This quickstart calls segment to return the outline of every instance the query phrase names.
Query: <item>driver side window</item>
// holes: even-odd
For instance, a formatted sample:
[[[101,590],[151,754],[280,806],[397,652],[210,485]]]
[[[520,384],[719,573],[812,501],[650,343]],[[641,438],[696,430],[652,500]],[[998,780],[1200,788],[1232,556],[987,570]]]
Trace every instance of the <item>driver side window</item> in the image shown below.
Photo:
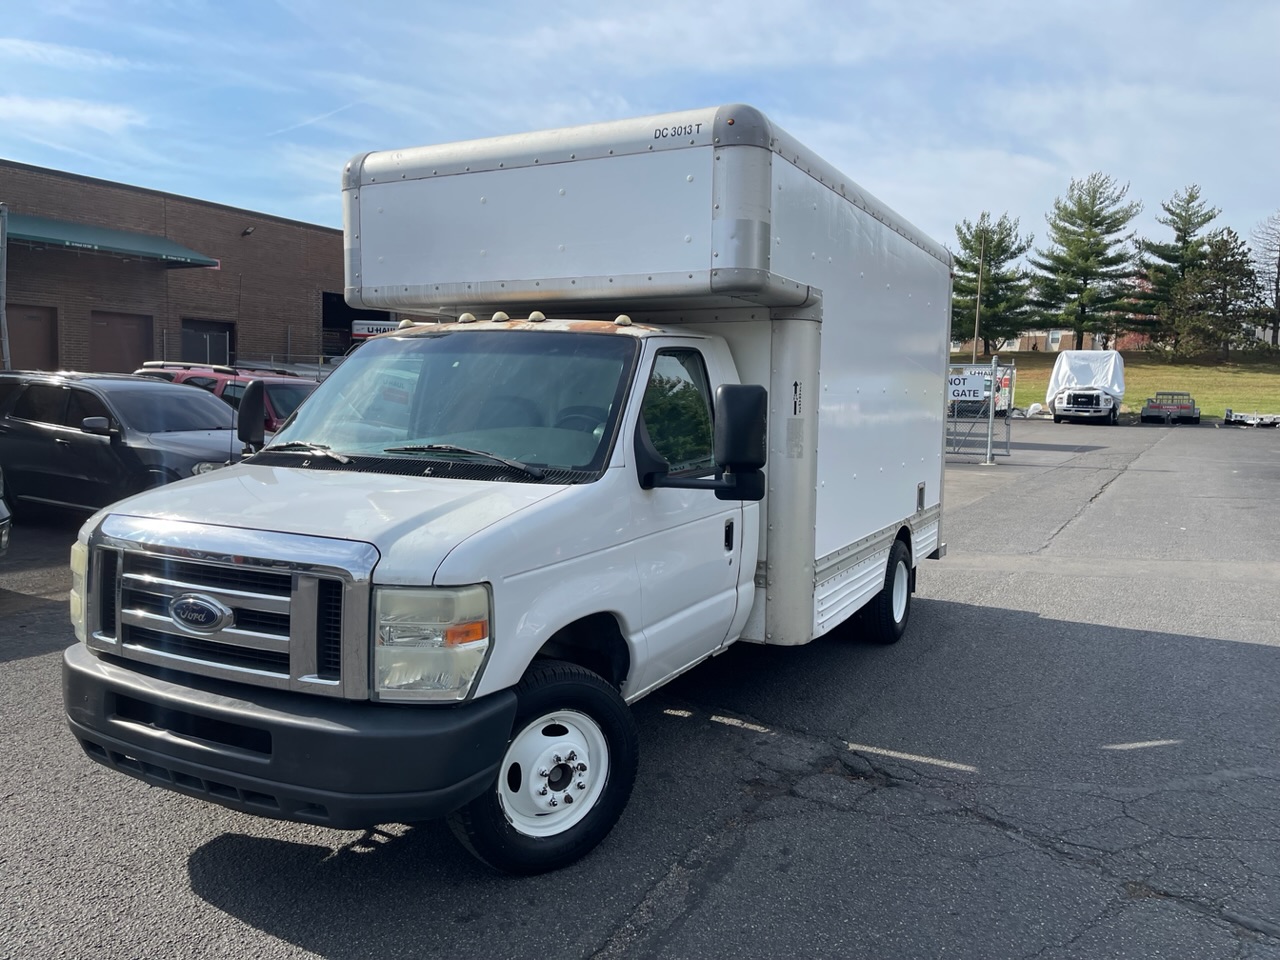
[[[711,398],[709,381],[701,354],[695,349],[662,350],[656,358],[642,404],[644,422],[654,447],[670,465],[669,476],[697,477],[714,473],[716,469],[713,454]]]

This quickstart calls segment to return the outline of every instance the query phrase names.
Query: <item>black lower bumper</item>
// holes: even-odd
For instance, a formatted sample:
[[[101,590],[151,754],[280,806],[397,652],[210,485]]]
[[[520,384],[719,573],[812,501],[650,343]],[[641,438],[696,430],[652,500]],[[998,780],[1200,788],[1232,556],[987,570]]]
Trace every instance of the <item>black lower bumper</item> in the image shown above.
[[[78,643],[63,654],[63,694],[70,727],[91,759],[149,783],[255,815],[349,829],[430,819],[450,813],[478,795],[493,782],[512,729],[516,706],[514,693],[505,691],[457,706],[401,706],[342,701],[173,674],[94,655]]]

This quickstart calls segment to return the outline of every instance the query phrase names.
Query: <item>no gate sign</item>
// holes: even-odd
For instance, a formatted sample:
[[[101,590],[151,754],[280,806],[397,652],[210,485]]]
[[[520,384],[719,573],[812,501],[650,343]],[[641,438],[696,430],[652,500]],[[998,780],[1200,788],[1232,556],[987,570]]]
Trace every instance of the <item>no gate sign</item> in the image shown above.
[[[985,378],[981,376],[966,376],[954,375],[948,377],[948,394],[950,402],[968,400],[982,401],[984,397]]]

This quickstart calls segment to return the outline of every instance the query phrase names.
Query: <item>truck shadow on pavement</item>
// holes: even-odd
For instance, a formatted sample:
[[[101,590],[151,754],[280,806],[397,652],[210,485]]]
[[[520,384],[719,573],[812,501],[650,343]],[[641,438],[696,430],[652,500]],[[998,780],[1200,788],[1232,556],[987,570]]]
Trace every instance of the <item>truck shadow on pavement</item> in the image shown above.
[[[67,600],[43,598],[0,588],[0,664],[50,653],[70,645],[75,639],[69,622]]]
[[[623,819],[597,852],[547,879],[498,876],[465,854],[442,822],[354,834],[244,819],[244,832],[221,834],[191,852],[187,868],[193,892],[207,903],[272,936],[333,959],[399,954],[407,945],[450,956],[526,955],[551,942],[559,955],[587,955],[656,937],[677,935],[688,950],[742,947],[740,921],[718,915],[714,904],[779,869],[813,901],[754,946],[782,951],[820,918],[891,905],[877,928],[934,924],[938,944],[961,941],[968,919],[987,911],[1011,876],[1053,877],[1054,883],[1019,884],[1024,931],[1073,929],[1061,885],[1120,910],[1137,889],[1169,906],[1250,930],[1280,928],[1280,878],[1260,875],[1243,887],[1227,863],[1205,860],[1202,846],[1227,820],[1242,844],[1236,855],[1269,863],[1275,744],[1280,736],[1270,679],[1280,667],[1277,637],[1241,642],[1054,620],[1029,612],[917,598],[907,638],[892,648],[859,644],[856,622],[806,647],[788,648],[739,644],[635,705],[643,755],[635,792]],[[654,897],[673,897],[668,919],[653,922]],[[1002,865],[974,873],[974,850]],[[945,913],[920,890],[947,891]],[[1028,953],[1050,945],[1028,932]],[[1141,867],[1128,854],[1133,844],[1143,846]],[[1068,852],[1077,845],[1091,850],[1086,860]],[[865,945],[892,956],[892,943]]]

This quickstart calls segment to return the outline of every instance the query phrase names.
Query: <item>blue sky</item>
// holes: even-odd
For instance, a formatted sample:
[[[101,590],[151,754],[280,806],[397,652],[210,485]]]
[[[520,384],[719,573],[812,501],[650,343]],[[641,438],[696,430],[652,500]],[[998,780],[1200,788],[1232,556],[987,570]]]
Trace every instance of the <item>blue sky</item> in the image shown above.
[[[1144,202],[1139,232],[1166,240],[1154,218],[1175,190],[1198,182],[1207,201],[1224,209],[1217,223],[1248,236],[1260,220],[1280,210],[1279,5],[1274,0],[1009,2],[1002,0],[775,0],[528,2],[264,0],[44,0],[0,21],[0,157],[340,227],[340,171],[356,152],[489,136],[735,102],[751,103],[938,241],[954,247],[957,220],[1007,212],[1044,243],[1044,215],[1071,180],[1099,170],[1130,186],[1130,198]]]

